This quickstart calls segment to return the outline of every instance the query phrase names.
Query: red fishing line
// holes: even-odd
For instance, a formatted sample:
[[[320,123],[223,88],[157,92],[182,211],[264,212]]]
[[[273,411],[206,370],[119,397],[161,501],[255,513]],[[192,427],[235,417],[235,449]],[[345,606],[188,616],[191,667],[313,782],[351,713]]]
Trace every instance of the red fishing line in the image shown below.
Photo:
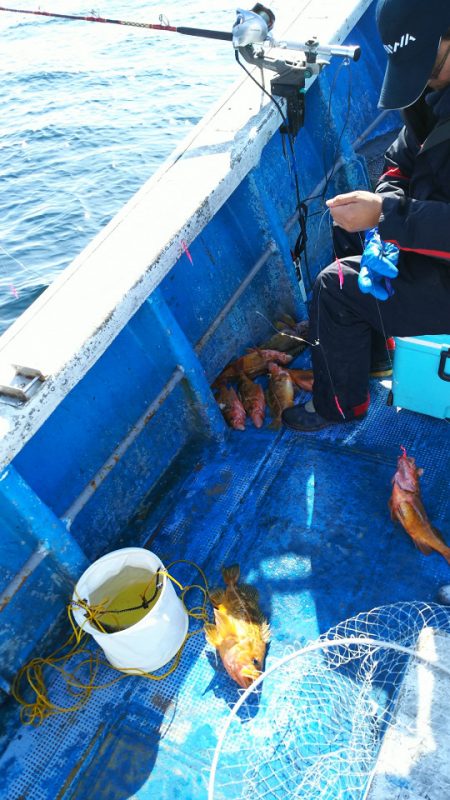
[[[346,418],[344,413],[340,405],[337,395],[335,393],[334,397],[334,401],[339,412],[345,421]]]
[[[193,260],[185,241],[183,240],[182,239],[181,244],[182,248],[185,254],[189,260],[192,265],[193,265]]]
[[[340,261],[338,257],[336,255],[336,260],[338,268],[338,272],[340,289],[342,290],[344,281],[344,275],[341,262]]]

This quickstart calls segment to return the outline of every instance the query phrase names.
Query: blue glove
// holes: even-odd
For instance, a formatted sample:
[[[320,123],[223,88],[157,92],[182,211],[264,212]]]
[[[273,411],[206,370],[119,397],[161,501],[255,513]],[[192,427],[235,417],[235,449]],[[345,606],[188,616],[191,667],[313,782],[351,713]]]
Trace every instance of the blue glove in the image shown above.
[[[398,275],[397,265],[399,256],[399,249],[393,244],[382,241],[376,227],[367,231],[365,241],[365,245],[361,261],[360,273],[358,279],[359,290],[364,293],[370,293],[379,300],[384,301],[394,294],[390,281]]]

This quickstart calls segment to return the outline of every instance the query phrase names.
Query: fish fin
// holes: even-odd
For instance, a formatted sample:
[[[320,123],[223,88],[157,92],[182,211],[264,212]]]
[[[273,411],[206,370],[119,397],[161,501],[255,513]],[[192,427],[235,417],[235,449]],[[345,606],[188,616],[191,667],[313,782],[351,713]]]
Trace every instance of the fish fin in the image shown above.
[[[408,519],[408,513],[417,513],[417,509],[409,502],[399,502],[394,512],[394,516],[399,522],[405,526]]]
[[[445,545],[447,544],[442,534],[439,529],[433,526],[431,526],[433,531],[437,538],[439,538]]]
[[[414,543],[421,553],[427,556],[433,553],[433,548],[429,546],[414,539]]]
[[[228,585],[235,585],[239,579],[240,572],[240,568],[238,564],[234,564],[227,567],[222,567],[222,574],[224,582]]]
[[[256,603],[258,602],[259,594],[258,590],[255,586],[247,584],[242,584],[239,588],[239,593],[249,601]]]
[[[217,607],[223,602],[225,591],[219,588],[213,590],[209,592],[209,598],[211,602],[214,607]]]
[[[205,623],[204,628],[205,636],[208,643],[214,647],[219,647],[222,642],[222,637],[219,632],[216,626],[212,623]]]
[[[266,620],[264,620],[264,621],[261,625],[261,637],[263,641],[267,644],[270,641],[271,637],[271,633],[270,626]]]

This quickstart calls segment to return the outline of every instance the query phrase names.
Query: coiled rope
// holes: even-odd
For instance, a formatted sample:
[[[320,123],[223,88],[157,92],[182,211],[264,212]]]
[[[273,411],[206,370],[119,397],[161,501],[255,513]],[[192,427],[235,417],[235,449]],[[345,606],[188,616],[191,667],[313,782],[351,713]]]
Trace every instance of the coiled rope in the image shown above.
[[[12,695],[21,706],[21,723],[29,725],[39,725],[50,716],[78,711],[87,704],[93,692],[108,688],[130,676],[139,676],[148,680],[161,681],[173,673],[179,664],[187,641],[194,636],[203,631],[203,626],[188,632],[180,648],[172,660],[167,670],[163,672],[152,673],[133,668],[120,670],[114,667],[98,652],[94,652],[86,646],[88,635],[75,621],[73,611],[74,605],[82,607],[87,621],[103,632],[108,632],[101,622],[101,615],[111,612],[105,608],[106,600],[94,606],[80,598],[67,604],[67,612],[72,631],[68,639],[47,657],[35,657],[20,669],[15,678],[12,687]],[[157,573],[155,595],[158,593],[158,576],[169,578],[179,589],[181,601],[189,617],[204,622],[208,621],[207,602],[209,595],[208,583],[204,572],[197,563],[184,559],[180,559],[170,563],[166,569],[159,569]],[[174,565],[183,563],[196,567],[204,584],[191,584],[184,587],[169,571]],[[74,702],[62,706],[55,703],[50,696],[50,682],[49,673],[55,673],[61,679],[68,694],[74,698]],[[96,683],[96,679],[99,669],[103,666],[120,673],[109,681]],[[201,604],[188,609],[185,600],[187,594],[193,590],[199,590],[203,597]],[[128,611],[147,606],[154,597],[146,599],[144,591],[143,603],[135,609],[121,609],[118,611]],[[68,663],[77,656],[80,660],[73,666]],[[87,676],[82,676],[87,669]]]

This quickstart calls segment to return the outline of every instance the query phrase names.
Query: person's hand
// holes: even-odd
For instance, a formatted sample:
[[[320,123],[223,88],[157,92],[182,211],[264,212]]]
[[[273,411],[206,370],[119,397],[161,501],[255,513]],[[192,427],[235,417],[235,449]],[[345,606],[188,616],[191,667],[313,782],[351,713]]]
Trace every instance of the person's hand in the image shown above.
[[[352,233],[372,228],[378,225],[382,209],[382,195],[362,190],[356,191],[336,196],[326,201],[326,204],[330,210],[334,222],[348,232]]]
[[[385,301],[394,293],[390,281],[398,276],[397,264],[399,255],[399,250],[394,244],[381,240],[377,229],[373,228],[366,233],[365,246],[361,260],[360,272],[358,278],[358,285],[361,292],[371,294],[379,300]]]

